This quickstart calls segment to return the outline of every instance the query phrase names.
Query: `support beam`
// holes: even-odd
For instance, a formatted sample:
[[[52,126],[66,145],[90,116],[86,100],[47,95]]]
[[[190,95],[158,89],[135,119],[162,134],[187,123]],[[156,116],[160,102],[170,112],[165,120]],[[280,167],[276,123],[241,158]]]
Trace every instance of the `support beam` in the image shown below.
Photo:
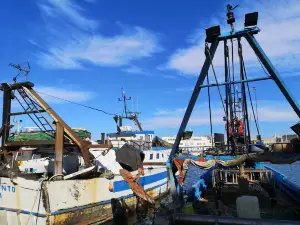
[[[55,175],[57,175],[62,174],[63,170],[63,165],[62,161],[63,157],[63,147],[64,133],[64,129],[60,122],[57,122],[56,125],[56,131],[55,148],[55,159],[54,163],[55,167]]]
[[[9,136],[10,124],[10,115],[11,107],[12,91],[9,89],[4,85],[3,101],[3,105],[2,124],[2,144],[1,144],[3,152],[4,151],[6,151],[6,144]]]
[[[91,165],[89,156],[89,152],[87,146],[88,142],[83,140],[77,135],[72,131],[72,130],[47,103],[32,89],[30,88],[23,87],[26,92],[45,110],[56,123],[60,123],[60,124],[64,129],[64,131],[71,139],[80,149],[84,159],[86,166],[88,167]]]
[[[177,136],[171,151],[170,158],[171,159],[174,157],[178,150],[178,147],[181,140],[181,137],[186,128],[197,99],[199,95],[201,88],[200,86],[202,85],[205,79],[209,69],[210,65],[210,58],[207,56],[204,63],[199,76],[192,95],[187,108],[180,127],[178,131]],[[209,51],[211,58],[212,61],[219,43],[219,41],[216,41],[211,44]]]
[[[297,101],[294,97],[289,91],[283,80],[281,78],[278,72],[273,65],[253,35],[249,34],[246,34],[246,38],[252,48],[260,60],[279,88],[291,106],[298,116],[300,119],[300,107]]]
[[[38,110],[40,111],[34,110],[30,110],[32,111],[28,111],[20,112],[10,113],[10,116],[14,116],[26,114],[33,114],[47,112],[44,110]]]
[[[263,77],[259,78],[256,78],[244,80],[241,80],[229,82],[225,82],[217,85],[218,84],[202,85],[201,84],[200,88],[206,88],[210,87],[223,86],[231,84],[234,84],[245,83],[259,81],[272,79],[272,77]]]
[[[10,90],[14,90],[24,87],[31,88],[35,85],[31,82],[18,82],[20,83],[16,83],[9,85]],[[0,91],[4,91],[5,87],[1,86],[0,87]]]

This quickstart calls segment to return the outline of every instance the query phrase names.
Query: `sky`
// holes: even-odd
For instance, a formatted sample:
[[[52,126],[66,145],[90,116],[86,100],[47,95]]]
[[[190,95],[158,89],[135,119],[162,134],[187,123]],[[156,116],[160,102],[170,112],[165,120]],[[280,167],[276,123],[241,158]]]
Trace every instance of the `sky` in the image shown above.
[[[101,132],[111,133],[117,129],[112,116],[53,98],[42,93],[48,94],[103,110],[110,113],[122,113],[122,103],[118,101],[123,87],[127,96],[133,99],[127,103],[131,111],[141,111],[140,119],[144,129],[154,129],[159,136],[171,136],[176,135],[204,60],[205,28],[217,25],[221,25],[221,32],[226,32],[230,29],[226,22],[226,4],[239,5],[235,10],[236,20],[236,29],[243,29],[244,13],[259,11],[258,25],[262,31],[255,36],[264,50],[280,73],[293,96],[298,101],[298,93],[300,70],[299,66],[300,52],[300,29],[297,28],[300,22],[300,1],[294,0],[260,1],[256,0],[232,1],[213,0],[209,1],[181,1],[159,0],[145,1],[131,0],[127,1],[81,0],[33,0],[29,1],[12,0],[4,1],[0,10],[0,24],[2,28],[0,62],[0,82],[11,83],[17,71],[9,66],[9,63],[24,65],[29,61],[31,71],[28,79],[35,84],[35,88],[54,110],[72,127],[81,127],[90,130],[94,139],[99,139]],[[299,121],[295,113],[272,80],[250,83],[251,94],[254,101],[253,87],[256,87],[259,127],[263,138],[292,132],[290,127]],[[187,128],[194,131],[194,135],[210,135],[207,89],[202,89]],[[224,133],[226,129],[222,120],[224,113],[217,89],[211,90],[213,132]],[[262,77],[267,76],[253,52],[243,39],[244,59],[248,77]],[[224,69],[223,48],[221,44],[213,61],[216,71],[218,82],[224,81]],[[234,64],[237,77],[239,72],[236,41],[234,51]],[[252,114],[251,133],[256,135]],[[31,122],[23,120],[23,126],[31,126]],[[215,81],[211,69],[209,73],[210,80]],[[20,108],[14,103],[16,112]],[[24,75],[18,81],[25,81]]]

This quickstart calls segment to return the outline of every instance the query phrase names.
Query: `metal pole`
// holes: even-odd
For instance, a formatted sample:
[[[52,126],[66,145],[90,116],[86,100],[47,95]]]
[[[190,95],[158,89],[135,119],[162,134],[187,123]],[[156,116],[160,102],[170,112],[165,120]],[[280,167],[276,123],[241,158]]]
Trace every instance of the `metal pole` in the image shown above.
[[[172,159],[177,152],[181,137],[186,128],[197,99],[201,90],[200,85],[202,85],[208,72],[210,64],[210,58],[207,56],[204,63],[199,76],[192,95],[187,108],[180,127],[178,131],[177,136],[171,151],[170,156],[169,158]],[[213,58],[215,53],[218,46],[219,42],[217,39],[216,41],[212,43],[209,50],[211,58],[211,61]]]
[[[201,89],[200,87],[203,83],[208,72],[210,65],[215,53],[219,43],[218,39],[211,44],[209,51],[211,56],[207,56],[203,65],[197,81],[195,87],[184,116],[179,129],[168,160],[168,171],[170,178],[170,191],[174,202],[178,201],[179,197],[177,192],[176,185],[175,174],[173,174],[172,165],[173,165],[172,161],[174,157],[178,151],[179,144],[181,140],[182,135],[185,130],[195,105]]]
[[[258,81],[273,79],[270,77],[260,77],[262,78],[257,78],[242,80],[234,81],[226,82],[218,84],[202,85],[199,87],[204,88],[211,87],[222,86],[231,84],[235,84],[246,83]]]
[[[253,35],[246,33],[245,37],[256,54],[269,73],[272,77],[279,88],[291,106],[298,116],[299,118],[300,116],[300,107],[298,103],[294,97],[289,91],[287,87],[284,82],[280,76],[280,75],[271,62]]]
[[[54,161],[55,167],[55,175],[57,175],[62,174],[63,170],[62,167],[63,161],[62,163],[63,155],[63,147],[64,133],[64,129],[61,123],[59,122],[57,122],[56,125],[56,131],[55,148],[55,163]]]
[[[244,111],[244,126],[246,122],[246,124],[248,133],[248,142],[250,145],[251,141],[250,129],[249,122],[248,113],[247,102],[247,98],[245,88],[245,84],[243,83],[241,83],[243,107]],[[238,48],[240,64],[240,72],[241,80],[244,80],[244,75],[243,62],[242,51],[241,38],[238,38]],[[247,137],[247,133],[245,128],[245,145],[246,143]]]
[[[211,102],[210,93],[210,89],[208,86],[208,96],[209,110],[210,126],[210,130],[211,138],[212,148],[213,146],[214,141],[213,139],[212,132],[213,134],[212,126],[212,122],[211,107]],[[209,77],[207,73],[207,83],[209,86]]]
[[[259,130],[259,120],[258,113],[257,100],[257,96],[256,87],[253,87],[253,88],[255,95],[256,110],[256,118],[258,130]]]
[[[4,151],[6,151],[6,145],[9,135],[10,125],[10,121],[11,103],[12,94],[11,90],[7,84],[2,84],[3,89],[2,89],[4,93],[3,94],[3,106],[2,125],[3,130],[2,139],[2,144],[1,144],[3,152]]]
[[[227,142],[226,140],[227,148],[228,153],[229,151],[229,134],[228,127],[229,121],[228,117],[229,107],[229,102],[230,88],[230,84],[226,84],[225,88],[226,96],[226,132]],[[228,50],[227,41],[226,39],[224,42],[224,56],[225,74],[225,83],[227,83],[229,82],[228,65],[228,64],[227,60],[229,56]]]

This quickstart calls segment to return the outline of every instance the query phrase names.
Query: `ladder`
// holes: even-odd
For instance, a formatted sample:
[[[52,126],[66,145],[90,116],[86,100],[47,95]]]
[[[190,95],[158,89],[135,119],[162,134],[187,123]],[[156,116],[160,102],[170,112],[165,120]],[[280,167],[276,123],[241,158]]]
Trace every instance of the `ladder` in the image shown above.
[[[22,88],[17,89],[17,90],[19,94],[22,98],[23,99],[25,104],[24,105],[18,100],[24,110],[24,112],[32,112],[32,113],[37,121],[38,121],[38,123],[28,114],[40,130],[43,131],[54,132],[54,130],[51,124],[47,119],[47,118],[43,116],[42,112],[44,112],[44,111],[40,105],[35,101],[32,98],[31,99],[23,88]]]

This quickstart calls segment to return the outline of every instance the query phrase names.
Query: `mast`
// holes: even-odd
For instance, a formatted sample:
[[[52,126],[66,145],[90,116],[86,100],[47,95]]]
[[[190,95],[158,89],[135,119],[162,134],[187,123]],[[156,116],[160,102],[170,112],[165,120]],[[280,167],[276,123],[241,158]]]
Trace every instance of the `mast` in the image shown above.
[[[127,101],[131,100],[133,98],[129,97],[127,98],[124,90],[122,86],[122,97],[117,99],[122,102],[123,102],[123,113],[121,117],[120,115],[118,116],[119,122],[119,130],[122,125],[122,119],[128,119],[134,121],[139,130],[139,131],[143,131],[143,129],[139,120],[138,119],[138,115],[142,113],[140,112],[129,111],[127,105]]]

